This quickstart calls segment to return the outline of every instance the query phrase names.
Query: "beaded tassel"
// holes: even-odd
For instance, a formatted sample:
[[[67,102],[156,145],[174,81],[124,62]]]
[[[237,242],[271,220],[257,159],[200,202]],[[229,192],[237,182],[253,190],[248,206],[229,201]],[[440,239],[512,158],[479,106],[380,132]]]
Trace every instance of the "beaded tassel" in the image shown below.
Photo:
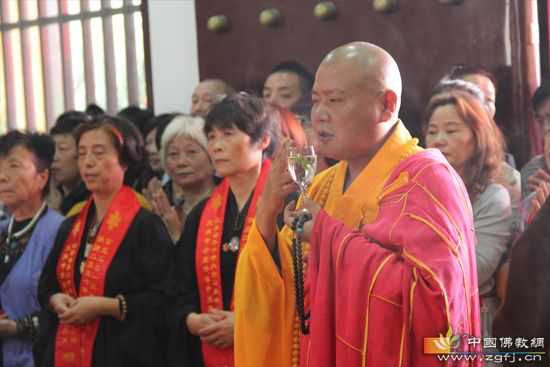
[[[303,334],[305,335],[309,334],[309,324],[310,312],[305,313],[304,304],[304,295],[303,266],[304,268],[303,260],[302,243],[303,227],[305,222],[309,219],[306,215],[302,215],[293,219],[291,229],[295,232],[295,236],[292,240],[292,251],[295,287],[297,312],[300,320],[300,328]]]

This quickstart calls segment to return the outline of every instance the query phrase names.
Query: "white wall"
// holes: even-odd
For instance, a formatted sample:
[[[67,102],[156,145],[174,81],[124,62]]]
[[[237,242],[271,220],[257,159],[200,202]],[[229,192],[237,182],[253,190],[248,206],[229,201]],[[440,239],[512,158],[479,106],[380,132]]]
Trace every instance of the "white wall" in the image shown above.
[[[195,12],[195,0],[190,0],[148,0],[151,60],[153,92],[153,99],[156,114],[166,112],[188,112],[190,108],[192,91],[199,82],[198,57]]]

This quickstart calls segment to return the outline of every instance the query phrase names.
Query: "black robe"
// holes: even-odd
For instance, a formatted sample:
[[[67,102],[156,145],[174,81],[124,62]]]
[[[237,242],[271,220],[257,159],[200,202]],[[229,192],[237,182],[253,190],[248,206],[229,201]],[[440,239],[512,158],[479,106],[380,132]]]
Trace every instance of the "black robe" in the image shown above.
[[[195,259],[196,245],[201,217],[208,199],[205,199],[195,206],[187,216],[183,233],[176,246],[177,255],[176,272],[176,284],[171,288],[172,292],[166,306],[166,312],[167,322],[170,327],[169,358],[170,366],[203,366],[200,339],[189,332],[186,326],[186,318],[192,312],[201,313],[200,298],[195,265]],[[230,251],[225,252],[220,250],[220,263],[223,310],[230,310],[231,305],[238,254]],[[228,242],[234,234],[234,222],[238,212],[237,204],[233,193],[229,189],[222,236],[222,243]]]
[[[168,233],[161,219],[146,209],[140,208],[130,226],[126,235],[112,261],[106,275],[104,297],[116,297],[119,293],[127,299],[127,314],[125,320],[119,322],[114,317],[102,316],[94,344],[92,365],[96,367],[148,366],[155,367],[166,365],[166,327],[162,314],[164,294],[173,270],[173,260],[174,250]],[[58,259],[76,217],[70,217],[63,222],[56,238],[55,244],[42,273],[39,285],[39,299],[43,308],[37,339],[33,350],[36,366],[54,366],[55,340],[58,323],[58,316],[49,310],[48,303],[50,296],[60,291],[56,273]],[[86,235],[83,238],[76,261],[78,265],[83,258]],[[79,266],[75,266],[75,282],[77,289],[80,281]],[[84,234],[88,231],[92,211],[90,207]]]
[[[510,266],[505,298],[495,318],[493,325],[493,333],[496,338],[512,338],[512,347],[508,349],[502,347],[497,343],[502,352],[517,351],[546,352],[541,361],[527,362],[525,358],[520,362],[521,355],[515,356],[515,363],[507,363],[512,362],[511,358],[504,361],[503,365],[518,366],[549,366],[548,352],[550,336],[550,199],[547,199],[543,206],[512,249],[510,259]],[[528,349],[518,348],[514,345],[516,338],[526,338]],[[544,338],[544,347],[531,347],[532,338]]]
[[[166,313],[167,323],[170,327],[169,348],[169,362],[171,366],[203,366],[200,338],[191,334],[186,327],[186,318],[192,312],[201,313],[200,297],[195,266],[196,245],[201,217],[208,199],[204,199],[194,207],[187,216],[183,233],[176,246],[177,253],[176,257],[175,274],[166,305]],[[220,249],[220,263],[223,309],[229,312],[231,305],[238,257],[238,253],[229,251],[225,252]],[[235,219],[238,214],[238,208],[236,200],[231,190],[229,190],[222,235],[222,244],[228,242],[234,235],[234,225]],[[297,199],[298,193],[292,193],[285,200],[285,206],[291,201]],[[284,225],[283,218],[283,213],[279,213],[277,224],[280,229]]]

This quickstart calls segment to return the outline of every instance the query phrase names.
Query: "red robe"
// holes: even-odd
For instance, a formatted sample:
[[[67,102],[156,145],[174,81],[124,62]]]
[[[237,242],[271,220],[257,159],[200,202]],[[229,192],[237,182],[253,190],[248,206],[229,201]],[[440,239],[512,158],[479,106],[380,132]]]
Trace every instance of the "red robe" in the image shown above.
[[[481,349],[468,344],[466,335],[480,337],[480,326],[472,212],[466,191],[459,177],[438,152],[427,150],[415,154],[404,160],[396,167],[378,198],[378,212],[364,226],[362,232],[352,231],[338,220],[321,211],[314,226],[308,268],[306,289],[311,315],[310,334],[301,339],[301,366],[442,366],[446,364],[433,355],[424,353],[424,338],[445,336],[450,326],[453,334],[460,334],[460,347],[454,351],[475,352]],[[476,362],[448,362],[451,366],[468,365],[483,365],[477,355]]]

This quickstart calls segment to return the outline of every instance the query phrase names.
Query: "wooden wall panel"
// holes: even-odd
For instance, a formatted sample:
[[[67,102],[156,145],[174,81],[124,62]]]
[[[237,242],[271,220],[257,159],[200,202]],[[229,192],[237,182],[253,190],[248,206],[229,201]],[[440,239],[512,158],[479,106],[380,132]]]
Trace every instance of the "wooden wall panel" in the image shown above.
[[[338,10],[338,19],[327,21],[317,20],[312,13],[317,0],[197,0],[196,6],[199,52],[200,78],[219,77],[226,80],[238,88],[260,92],[263,81],[270,70],[280,61],[294,59],[302,63],[313,72],[325,54],[335,47],[348,42],[359,40],[369,41],[383,47],[393,55],[401,68],[404,84],[403,106],[401,115],[406,124],[416,135],[420,135],[419,120],[427,92],[454,63],[463,62],[482,65],[497,73],[502,82],[497,100],[499,111],[498,119],[510,140],[510,147],[520,164],[527,156],[529,138],[522,137],[526,130],[529,97],[521,98],[511,92],[512,86],[523,91],[521,73],[521,43],[527,28],[523,26],[524,19],[521,9],[532,0],[465,0],[458,6],[444,6],[436,0],[400,0],[398,11],[388,14],[377,13],[373,8],[371,0],[334,0]],[[283,16],[282,26],[275,28],[264,28],[258,22],[259,13],[266,8],[277,8]],[[230,31],[221,34],[211,33],[206,27],[208,17],[224,13],[230,20]]]

